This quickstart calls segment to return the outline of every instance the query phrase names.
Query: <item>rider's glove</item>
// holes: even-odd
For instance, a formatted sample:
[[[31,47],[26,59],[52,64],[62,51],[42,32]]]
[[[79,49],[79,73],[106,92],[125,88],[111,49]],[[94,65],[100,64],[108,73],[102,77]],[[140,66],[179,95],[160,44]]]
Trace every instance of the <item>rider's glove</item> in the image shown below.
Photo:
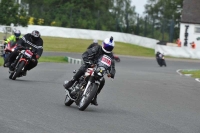
[[[111,74],[107,74],[107,77],[111,77]]]
[[[36,59],[39,59],[40,57],[37,53],[36,55]]]
[[[89,67],[93,68],[95,65],[93,62],[94,61],[89,60],[91,61],[85,62],[88,66]]]

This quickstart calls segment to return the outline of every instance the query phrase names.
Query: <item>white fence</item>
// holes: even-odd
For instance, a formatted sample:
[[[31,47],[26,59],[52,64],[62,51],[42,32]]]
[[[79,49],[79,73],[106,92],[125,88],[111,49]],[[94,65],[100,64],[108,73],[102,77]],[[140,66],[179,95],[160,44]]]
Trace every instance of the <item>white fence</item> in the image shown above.
[[[93,30],[80,29],[72,28],[68,28],[56,27],[46,26],[28,25],[28,27],[11,27],[14,28],[19,29],[22,33],[23,34],[29,33],[33,31],[33,30],[37,30],[40,31],[41,35],[44,36],[62,37],[71,38],[89,39],[93,39],[102,40],[106,38],[107,37],[113,36],[115,41],[133,44],[145,47],[154,49],[158,40],[153,39],[139,36],[131,34],[122,33],[118,32],[105,31]],[[6,26],[0,26],[0,32],[4,32]]]

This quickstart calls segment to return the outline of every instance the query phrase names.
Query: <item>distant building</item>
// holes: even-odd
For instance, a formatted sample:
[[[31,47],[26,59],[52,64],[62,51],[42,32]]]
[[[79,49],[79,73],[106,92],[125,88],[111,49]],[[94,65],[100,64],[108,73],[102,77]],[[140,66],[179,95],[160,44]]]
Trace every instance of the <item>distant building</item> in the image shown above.
[[[184,0],[183,3],[183,8],[181,17],[180,32],[180,39],[182,43],[182,48],[183,46],[187,47],[191,47],[190,44],[190,43],[194,41],[196,43],[196,47],[198,50],[198,48],[200,49],[200,16],[200,0]]]

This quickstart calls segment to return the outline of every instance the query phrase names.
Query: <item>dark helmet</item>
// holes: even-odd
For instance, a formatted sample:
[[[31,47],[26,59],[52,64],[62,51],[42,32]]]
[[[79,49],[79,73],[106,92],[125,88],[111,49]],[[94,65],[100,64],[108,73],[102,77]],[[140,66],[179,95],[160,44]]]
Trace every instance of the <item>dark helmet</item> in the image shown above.
[[[35,30],[33,31],[32,31],[31,35],[31,39],[33,42],[37,41],[40,37],[41,36],[39,31]]]
[[[110,38],[107,38],[103,41],[102,46],[102,50],[106,53],[111,53],[114,48],[115,43],[114,42],[112,35]]]
[[[161,54],[158,50],[157,53],[157,54]]]
[[[14,31],[14,36],[16,37],[17,41],[21,35],[21,34],[20,30],[14,30],[13,33]]]

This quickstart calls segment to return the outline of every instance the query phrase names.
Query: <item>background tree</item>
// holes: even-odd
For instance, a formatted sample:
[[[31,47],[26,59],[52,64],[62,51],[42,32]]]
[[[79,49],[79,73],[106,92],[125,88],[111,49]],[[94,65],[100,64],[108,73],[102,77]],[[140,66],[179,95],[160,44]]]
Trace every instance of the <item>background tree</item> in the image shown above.
[[[10,25],[12,22],[14,25],[18,25],[27,26],[28,20],[28,16],[27,18],[26,12],[23,7],[22,7],[16,3],[15,4],[14,0],[2,0],[0,3],[0,24],[5,25]]]
[[[162,38],[163,39],[165,33],[164,32],[164,31],[168,32],[167,29],[168,31],[171,27],[169,26],[173,26],[175,34],[174,33],[174,38],[178,38],[179,34],[176,33],[179,33],[179,26],[180,22],[181,10],[183,6],[183,0],[148,0],[148,2],[145,6],[145,15],[147,15],[151,20],[155,22],[155,26],[156,28],[160,28],[160,33],[161,31],[163,35]],[[174,24],[172,23],[173,21],[174,23]]]

